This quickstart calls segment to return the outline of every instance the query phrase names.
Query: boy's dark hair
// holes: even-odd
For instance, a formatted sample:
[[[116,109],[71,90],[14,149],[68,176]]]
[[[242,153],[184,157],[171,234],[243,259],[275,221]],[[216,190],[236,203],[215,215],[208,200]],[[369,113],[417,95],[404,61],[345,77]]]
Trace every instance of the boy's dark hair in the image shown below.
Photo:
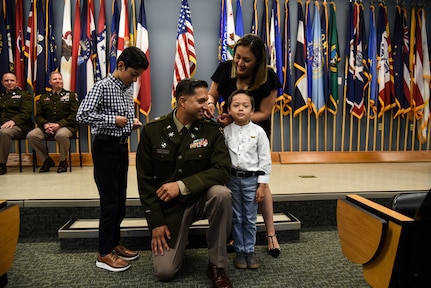
[[[200,80],[191,78],[187,78],[179,81],[176,87],[175,93],[175,97],[178,103],[179,97],[184,96],[191,96],[195,94],[195,90],[198,88],[208,88],[208,83],[204,80]]]
[[[146,70],[149,66],[149,62],[144,52],[140,49],[134,46],[133,46],[125,48],[122,53],[120,55],[117,60],[117,66],[120,60],[124,63],[125,69],[130,68],[128,67],[135,69],[142,69]]]
[[[226,107],[230,107],[231,106],[232,100],[234,96],[239,94],[243,94],[247,95],[250,99],[251,105],[252,105],[252,109],[255,109],[255,101],[253,96],[251,96],[247,90],[239,89],[241,90],[236,90],[233,92],[231,94],[228,99],[227,104],[228,106]]]

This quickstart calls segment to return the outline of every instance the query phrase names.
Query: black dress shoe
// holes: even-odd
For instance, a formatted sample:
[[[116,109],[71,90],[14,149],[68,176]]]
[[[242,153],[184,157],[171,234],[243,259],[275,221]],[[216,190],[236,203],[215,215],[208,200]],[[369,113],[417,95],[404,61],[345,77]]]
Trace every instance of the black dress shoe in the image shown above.
[[[272,235],[272,236],[267,235],[266,237],[271,239],[272,245],[272,247],[267,250],[269,255],[275,258],[279,258],[277,257],[279,256],[281,252],[280,248],[275,248],[274,241],[274,237],[276,237],[276,235]]]
[[[55,164],[52,158],[50,158],[50,157],[46,159],[43,164],[39,171],[39,173],[49,172],[50,168],[54,166]]]
[[[7,171],[6,164],[0,164],[0,175],[3,175],[7,173]]]
[[[231,288],[233,287],[230,280],[226,274],[224,268],[219,268],[211,263],[209,261],[208,265],[207,276],[211,279],[214,288]]]
[[[67,160],[63,160],[65,161],[60,161],[57,171],[57,173],[60,173],[67,172],[68,167],[68,163]]]

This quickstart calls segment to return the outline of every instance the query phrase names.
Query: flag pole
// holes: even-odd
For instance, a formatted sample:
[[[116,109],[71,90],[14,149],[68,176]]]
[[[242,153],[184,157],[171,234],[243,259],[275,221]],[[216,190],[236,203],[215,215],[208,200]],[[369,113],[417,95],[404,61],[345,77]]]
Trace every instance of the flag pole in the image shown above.
[[[135,114],[139,121],[140,121],[140,111],[139,107],[140,108],[138,104],[136,102],[135,105],[135,113],[137,114]],[[137,131],[137,141],[139,144],[140,140],[140,129],[136,129]]]
[[[316,133],[316,139],[315,144],[316,142],[316,147],[315,149],[317,153],[319,150],[319,119],[317,115],[316,116],[316,122],[315,126],[317,127],[315,127]]]
[[[383,151],[384,149],[384,143],[385,137],[384,139],[385,131],[385,113],[383,113],[381,117],[382,117],[381,135],[381,146],[380,151]]]
[[[307,126],[307,148],[308,150],[306,151],[310,152],[311,151],[310,148],[311,143],[310,145],[311,129],[310,125],[311,123],[311,112],[309,108],[306,110],[308,111],[307,115],[308,113],[307,121],[308,125]]]
[[[299,144],[298,142],[299,146],[299,149],[298,149],[300,153],[302,150],[302,114],[304,113],[300,113],[299,116],[299,128],[298,132],[299,136],[298,138]]]
[[[363,121],[359,118],[357,118],[357,123],[358,127],[357,132],[358,130],[357,135],[357,151],[360,151],[360,147],[361,131],[361,121]]]
[[[271,121],[270,128],[271,126],[270,130],[271,129],[270,131],[272,132],[274,128],[274,112],[275,106],[273,106],[271,114]],[[273,146],[274,138],[273,134],[275,133],[271,133],[270,136],[270,148],[272,152],[273,150]]]
[[[404,114],[406,115],[405,119],[405,123],[404,138],[404,149],[402,150],[407,151],[408,136],[409,132],[409,124],[410,126],[409,121],[410,123],[408,114]]]
[[[368,150],[369,137],[370,123],[370,104],[369,106],[370,100],[370,86],[368,86],[367,99],[367,103],[368,103],[366,111],[366,118],[367,116],[366,123],[366,133],[365,138],[366,136],[365,143],[365,152],[369,151]]]
[[[392,145],[393,129],[393,125],[394,127],[393,120],[393,109],[391,109],[390,114],[389,132],[389,145],[388,150],[391,151],[392,149]]]
[[[90,126],[87,126],[87,137],[88,141],[87,139],[88,145],[88,151],[92,151],[92,147],[91,149],[92,144],[91,137]]]
[[[290,122],[289,124],[290,132],[289,130],[290,142],[290,152],[294,151],[293,150],[293,130],[292,132],[293,124],[293,115],[292,117],[293,112],[292,110],[290,114],[289,112],[289,118]]]
[[[324,151],[327,151],[328,150],[327,145],[328,140],[327,133],[328,129],[327,131],[327,125],[328,117],[327,110],[325,110],[324,121]]]
[[[281,142],[281,152],[284,152],[284,125],[283,120],[284,122],[283,118],[284,118],[282,114],[282,110],[281,110],[282,108],[281,107],[279,111],[280,123],[280,134],[281,140],[280,138]]]
[[[348,68],[348,57],[346,54],[345,61],[345,68],[344,88],[343,95],[344,93],[343,106],[343,112],[342,131],[341,148],[341,152],[345,151],[344,150],[345,132],[346,112],[346,108],[347,90],[347,86]]]
[[[333,142],[332,147],[333,145],[332,150],[335,151],[336,149],[336,139],[337,141],[336,134],[337,136],[336,129],[336,114],[334,114],[333,117]]]
[[[397,122],[397,126],[396,147],[396,151],[399,151],[399,146],[401,135],[401,122],[400,117],[398,117]]]
[[[352,150],[352,145],[353,139],[352,140],[353,135],[352,137],[353,123],[353,116],[354,115],[350,114],[350,121],[349,136],[349,152],[353,151]]]

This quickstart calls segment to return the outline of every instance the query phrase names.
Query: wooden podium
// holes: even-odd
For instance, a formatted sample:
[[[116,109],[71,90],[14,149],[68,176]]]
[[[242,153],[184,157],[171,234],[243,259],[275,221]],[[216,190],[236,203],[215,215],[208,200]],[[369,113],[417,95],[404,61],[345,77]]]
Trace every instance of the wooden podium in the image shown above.
[[[0,200],[0,266],[0,287],[4,287],[7,283],[7,273],[12,265],[15,253],[18,240],[20,226],[20,222],[19,205],[13,205],[7,206],[7,202],[4,200]]]
[[[408,278],[409,249],[410,249],[414,231],[413,226],[415,220],[358,195],[347,195],[345,200],[338,200],[337,205],[337,225],[342,251],[346,258],[355,263],[363,265],[363,274],[366,281],[374,288],[385,287],[406,287],[405,284]]]

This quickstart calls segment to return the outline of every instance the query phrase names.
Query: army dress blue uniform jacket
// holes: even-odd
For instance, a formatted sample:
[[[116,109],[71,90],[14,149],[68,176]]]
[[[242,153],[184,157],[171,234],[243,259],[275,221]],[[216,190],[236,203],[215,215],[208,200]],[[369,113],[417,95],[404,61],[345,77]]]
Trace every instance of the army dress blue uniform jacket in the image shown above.
[[[143,206],[150,230],[163,225],[167,225],[171,232],[173,238],[167,242],[173,248],[177,238],[183,214],[188,205],[197,201],[200,195],[214,185],[225,185],[230,177],[231,161],[224,139],[222,128],[215,122],[211,120],[201,120],[193,122],[182,143],[181,137],[173,120],[173,111],[171,113],[147,124],[143,127],[141,137],[136,156],[136,162],[139,194]],[[157,197],[156,191],[162,184],[182,180],[191,193],[187,195],[181,195],[168,202],[164,202]]]

